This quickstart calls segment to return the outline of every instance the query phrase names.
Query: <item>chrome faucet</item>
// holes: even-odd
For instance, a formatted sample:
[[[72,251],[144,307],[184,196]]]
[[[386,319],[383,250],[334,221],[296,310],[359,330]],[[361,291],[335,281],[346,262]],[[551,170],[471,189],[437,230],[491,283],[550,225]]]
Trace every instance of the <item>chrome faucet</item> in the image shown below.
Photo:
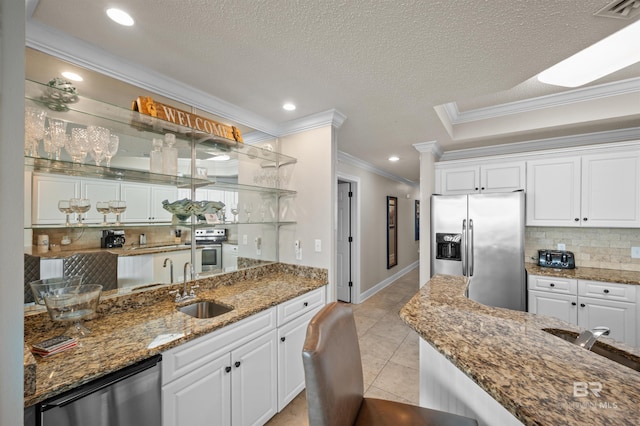
[[[173,284],[174,282],[173,262],[170,258],[169,258],[165,258],[162,266],[166,268],[168,261],[170,264],[170,283]]]
[[[187,292],[187,272],[189,272],[192,279],[193,273],[190,268],[191,264],[190,262],[186,262],[184,266],[183,285],[183,290],[181,295],[179,290],[173,290],[168,293],[174,295],[175,293],[175,302],[182,302],[182,301],[196,298],[195,289],[200,287],[196,285],[191,286],[190,290],[191,291]]]
[[[590,331],[588,330],[581,333],[576,339],[574,343],[588,350],[592,350],[591,349],[599,337],[603,335],[609,335],[611,330],[607,327],[599,326]]]

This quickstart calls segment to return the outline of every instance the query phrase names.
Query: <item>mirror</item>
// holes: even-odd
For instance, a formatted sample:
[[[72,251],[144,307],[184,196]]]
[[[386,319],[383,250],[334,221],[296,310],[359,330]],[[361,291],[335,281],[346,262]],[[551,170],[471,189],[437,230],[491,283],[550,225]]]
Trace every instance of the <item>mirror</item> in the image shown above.
[[[278,170],[254,159],[278,150],[277,139],[224,119],[121,81],[65,62],[31,48],[26,49],[26,79],[45,84],[67,70],[83,76],[85,81],[74,83],[79,95],[127,110],[139,96],[149,96],[154,100],[200,116],[237,127],[243,136],[260,142],[242,147],[246,152],[236,155],[234,151],[221,152],[219,145],[203,142],[197,145],[194,168],[205,183],[197,188],[191,188],[190,178],[184,181],[190,184],[181,185],[180,176],[192,176],[191,141],[183,136],[176,141],[178,178],[168,182],[143,182],[149,169],[153,138],[158,137],[158,132],[145,132],[118,124],[114,126],[104,125],[119,137],[119,149],[110,161],[110,170],[138,171],[142,177],[117,179],[105,172],[105,163],[94,167],[87,156],[86,164],[74,165],[68,151],[61,150],[60,160],[79,168],[77,173],[57,173],[46,158],[56,158],[40,144],[33,157],[41,157],[25,167],[25,253],[41,257],[41,278],[63,275],[64,259],[74,254],[98,250],[111,250],[119,254],[118,286],[121,291],[172,281],[168,264],[173,264],[173,281],[182,281],[185,262],[191,262],[199,277],[224,273],[277,261],[277,241],[280,195],[257,187],[277,187],[280,178]],[[172,203],[185,198],[197,201],[219,201],[225,205],[217,214],[188,218],[184,223],[163,208],[162,201]],[[79,197],[89,198],[91,206],[82,215],[84,224],[80,226],[77,212],[71,212],[67,227],[65,215],[59,208],[59,201]],[[192,234],[191,220],[199,220],[198,229],[204,231],[211,229],[224,230],[226,239],[214,246]],[[119,224],[113,210],[96,210],[97,203],[126,198],[126,207]],[[48,117],[74,123],[74,109],[66,112],[52,111]],[[124,236],[124,247],[107,247],[105,241],[113,236]],[[137,217],[137,211],[147,207],[149,217]],[[41,242],[47,240],[46,252]],[[82,127],[71,123],[69,127]],[[218,162],[224,156],[230,157]]]

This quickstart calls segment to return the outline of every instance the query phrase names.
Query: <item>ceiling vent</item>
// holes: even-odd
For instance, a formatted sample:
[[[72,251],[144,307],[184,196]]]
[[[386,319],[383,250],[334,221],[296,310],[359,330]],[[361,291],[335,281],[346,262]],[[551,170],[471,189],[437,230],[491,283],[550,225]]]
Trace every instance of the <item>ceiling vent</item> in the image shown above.
[[[640,13],[640,0],[615,0],[594,14],[596,16],[608,17],[624,19],[629,19],[636,16]]]

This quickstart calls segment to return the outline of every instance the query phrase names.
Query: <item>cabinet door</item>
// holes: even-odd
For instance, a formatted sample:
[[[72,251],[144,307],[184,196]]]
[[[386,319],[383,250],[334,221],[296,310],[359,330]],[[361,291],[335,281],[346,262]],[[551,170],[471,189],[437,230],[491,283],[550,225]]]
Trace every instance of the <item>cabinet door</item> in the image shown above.
[[[126,201],[126,210],[122,215],[122,222],[149,222],[151,207],[150,186],[130,183],[125,183],[121,185],[121,199]]]
[[[578,324],[577,311],[577,297],[573,295],[561,294],[557,294],[549,292],[535,291],[529,291],[528,312],[545,315],[559,319],[572,324]]]
[[[450,167],[440,169],[441,177],[441,193],[445,195],[454,195],[476,193],[480,192],[480,166],[469,166],[465,167]]]
[[[307,327],[310,320],[317,311],[317,310],[294,320],[283,326],[278,329],[278,411],[283,410],[305,387],[305,379],[301,352],[305,340]]]
[[[81,191],[82,197],[87,198],[91,200],[91,208],[86,214],[85,212],[83,221],[87,223],[103,223],[103,215],[97,212],[96,207],[96,203],[99,201],[103,201],[107,202],[111,200],[120,200],[120,183],[101,180],[82,180],[81,185]],[[111,221],[114,219],[113,215],[109,215],[108,220]]]
[[[482,165],[480,171],[480,180],[481,184],[480,189],[482,193],[511,192],[519,190],[524,190],[526,185],[525,179],[526,173],[525,162],[513,162],[510,163]]]
[[[214,360],[162,387],[162,426],[183,426],[188,425],[227,426],[231,424],[231,373],[227,371],[231,366],[229,353]]]
[[[232,425],[237,426],[262,425],[277,412],[277,359],[276,330],[272,331],[231,352],[232,368]]]
[[[58,210],[58,201],[62,199],[68,199],[80,196],[80,182],[78,179],[54,176],[46,176],[34,175],[32,183],[32,224],[65,224],[65,214]],[[71,214],[70,219],[72,223],[74,222],[75,214]]]
[[[590,330],[599,326],[605,326],[610,328],[610,332],[609,337],[632,346],[636,344],[636,303],[621,302],[585,297],[580,297],[579,301],[578,324],[581,328]]]
[[[171,202],[178,200],[178,191],[176,187],[162,186],[151,186],[150,217],[149,221],[156,222],[171,222],[172,218],[172,214],[163,208],[162,201],[167,200]]]
[[[583,156],[582,167],[582,226],[601,227],[640,227],[640,154],[636,152],[624,152],[622,153],[604,154]]]
[[[527,185],[526,224],[538,226],[580,226],[581,168],[580,156],[545,160],[539,160],[527,162]]]

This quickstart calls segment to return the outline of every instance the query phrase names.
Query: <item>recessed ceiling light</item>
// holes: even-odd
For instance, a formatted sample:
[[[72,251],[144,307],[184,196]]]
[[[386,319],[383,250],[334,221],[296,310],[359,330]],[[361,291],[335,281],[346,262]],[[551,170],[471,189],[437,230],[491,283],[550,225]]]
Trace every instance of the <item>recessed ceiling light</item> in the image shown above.
[[[83,77],[75,73],[71,72],[62,72],[61,75],[69,80],[74,81],[83,81]]]
[[[125,26],[130,26],[134,25],[134,21],[132,17],[126,12],[120,9],[114,8],[109,8],[106,12],[110,19],[119,24]]]
[[[210,158],[211,160],[216,161],[227,161],[231,158],[229,157],[231,156],[224,154],[220,155],[217,155],[213,157]]]
[[[630,25],[568,58],[540,73],[537,77],[540,82],[547,84],[566,87],[578,87],[619,70],[640,61],[640,48],[638,48],[638,40],[640,40],[640,20]]]
[[[281,107],[285,110],[288,111],[292,111],[296,109],[296,108],[295,104],[291,103],[286,103]]]
[[[392,162],[396,162],[399,161],[399,157],[394,155],[388,158],[388,160]]]

